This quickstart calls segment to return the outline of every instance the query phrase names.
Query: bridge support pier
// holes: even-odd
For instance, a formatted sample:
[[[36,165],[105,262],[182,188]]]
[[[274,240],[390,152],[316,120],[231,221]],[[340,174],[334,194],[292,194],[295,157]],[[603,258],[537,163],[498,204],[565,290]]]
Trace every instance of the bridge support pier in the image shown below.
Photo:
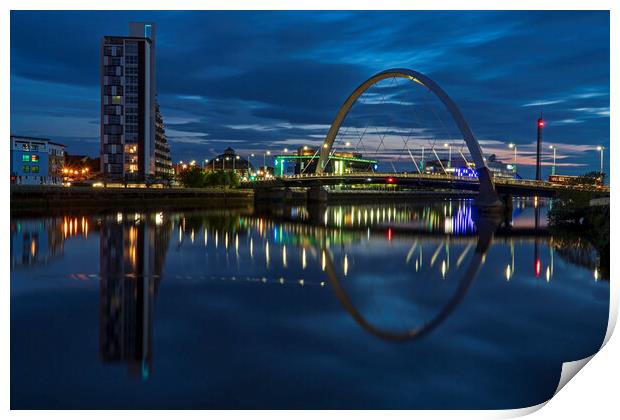
[[[510,226],[512,221],[513,207],[513,195],[511,194],[504,194],[500,196],[504,205],[503,209],[504,218],[504,222],[505,226]]]
[[[307,202],[327,202],[328,197],[328,193],[324,186],[313,186],[307,190]]]
[[[483,212],[499,212],[504,210],[504,203],[500,198],[494,187],[490,171],[486,166],[477,169],[479,182],[479,194],[475,201],[475,205]]]
[[[503,194],[501,197],[504,207],[506,210],[507,211],[512,211],[513,207],[513,195],[511,194]]]

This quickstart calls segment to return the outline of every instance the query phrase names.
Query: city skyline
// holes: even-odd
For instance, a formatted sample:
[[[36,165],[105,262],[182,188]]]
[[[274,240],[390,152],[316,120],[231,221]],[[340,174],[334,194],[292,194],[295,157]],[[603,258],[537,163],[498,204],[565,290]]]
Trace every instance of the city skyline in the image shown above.
[[[158,24],[158,95],[174,162],[216,155],[229,146],[245,154],[321,143],[339,106],[357,85],[374,73],[392,67],[413,67],[436,79],[458,103],[480,141],[486,155],[493,153],[508,161],[513,157],[507,143],[516,143],[519,149],[519,163],[529,177],[535,161],[536,119],[542,110],[547,123],[542,141],[556,146],[558,172],[572,174],[599,169],[598,145],[609,147],[609,12],[151,12],[12,12],[11,39],[11,129],[14,134],[45,136],[68,145],[69,153],[98,155],[99,41],[105,35],[124,33],[130,21],[152,21]],[[406,127],[406,119],[387,127],[393,130]],[[59,21],[63,23],[63,32],[55,31]],[[549,156],[544,156],[544,165],[551,166]]]

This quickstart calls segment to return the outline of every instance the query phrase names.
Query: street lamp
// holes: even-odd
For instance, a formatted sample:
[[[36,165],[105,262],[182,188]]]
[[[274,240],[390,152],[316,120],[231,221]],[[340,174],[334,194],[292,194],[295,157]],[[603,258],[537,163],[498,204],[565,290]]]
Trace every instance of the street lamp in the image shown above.
[[[216,161],[219,162],[219,158],[216,158],[213,162],[213,170],[215,170],[215,163]]]
[[[552,175],[555,175],[556,169],[555,171],[556,165],[556,146],[552,145],[550,145],[549,148],[553,150],[553,162],[552,171]]]
[[[447,165],[450,169],[451,165],[451,144],[445,143],[444,142],[444,147],[448,148],[449,150],[449,152],[448,165]]]
[[[270,155],[272,153],[268,150],[264,153],[263,154],[263,168],[266,175],[266,155]]]
[[[601,152],[600,153],[600,171],[601,177],[602,177],[604,166],[604,153],[605,147],[601,146],[597,146],[597,151]]]
[[[235,165],[235,161],[240,159],[240,157],[241,156],[237,155],[236,155],[234,160],[233,158],[233,171],[235,171],[236,170]]]
[[[517,171],[517,146],[515,143],[511,143],[507,146],[511,149],[514,149],[514,169],[515,177],[516,179]]]
[[[255,156],[255,154],[253,153],[250,154],[249,162],[249,166],[252,166],[251,158]],[[256,171],[254,171],[254,176],[256,173]],[[248,169],[249,171],[249,168]]]

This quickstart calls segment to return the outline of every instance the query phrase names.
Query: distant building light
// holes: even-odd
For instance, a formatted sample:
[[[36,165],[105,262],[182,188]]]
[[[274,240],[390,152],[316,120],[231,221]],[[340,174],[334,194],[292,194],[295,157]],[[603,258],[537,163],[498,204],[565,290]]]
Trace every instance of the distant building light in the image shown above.
[[[477,178],[478,174],[476,170],[471,168],[465,168],[458,167],[454,168],[454,173],[455,175],[460,177]]]

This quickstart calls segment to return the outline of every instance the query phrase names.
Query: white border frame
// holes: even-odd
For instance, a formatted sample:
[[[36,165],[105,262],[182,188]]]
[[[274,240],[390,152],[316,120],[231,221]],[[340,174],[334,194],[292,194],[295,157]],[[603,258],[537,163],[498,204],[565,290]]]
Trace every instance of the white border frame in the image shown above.
[[[227,10],[236,9],[259,10],[342,10],[353,9],[378,10],[610,10],[611,59],[610,84],[610,140],[618,137],[618,127],[614,118],[618,94],[617,76],[619,72],[618,63],[619,17],[620,2],[601,0],[577,1],[527,0],[502,2],[486,0],[472,0],[465,2],[450,0],[435,2],[384,0],[380,2],[365,0],[299,0],[295,2],[276,0],[251,1],[237,0],[210,3],[196,0],[179,0],[174,2],[159,0],[143,1],[129,0],[121,2],[94,0],[87,3],[78,3],[66,0],[47,1],[43,0],[5,0],[2,4],[4,11],[0,16],[0,55],[3,59],[0,69],[2,84],[0,123],[7,141],[10,133],[10,62],[10,10],[202,10]],[[612,260],[610,290],[610,316],[604,351],[587,361],[592,360],[576,380],[572,381],[553,398],[546,408],[536,413],[537,418],[582,418],[586,416],[598,419],[615,418],[620,413],[617,393],[620,369],[620,344],[617,338],[610,340],[617,319],[619,287],[615,280],[618,264]],[[390,417],[408,419],[413,415],[423,414],[425,418],[463,417],[480,418],[512,417],[533,413],[546,404],[517,410],[491,411],[391,411],[387,412],[365,411],[348,412],[280,411],[243,412],[235,411],[220,411],[205,413],[194,411],[182,411],[174,414],[199,419],[207,413],[227,420],[243,415],[266,420],[296,418],[313,420],[317,417],[337,418],[353,415],[360,419]],[[2,290],[4,307],[2,321],[4,337],[0,350],[4,364],[1,401],[7,411],[10,406],[10,332],[10,303],[9,225],[10,212],[8,199],[2,207],[2,263],[6,274]],[[45,417],[54,419],[81,418],[85,415],[95,418],[106,418],[110,414],[100,411],[47,411]],[[123,417],[147,415],[151,418],[166,418],[171,414],[163,411],[120,411],[113,415]],[[616,198],[612,195],[611,233],[614,238],[619,232],[616,216],[620,216]],[[611,162],[618,162],[618,150],[610,143],[610,181],[616,177],[617,171]],[[564,380],[571,369],[575,373],[586,364],[580,361],[565,365],[562,374]],[[14,418],[39,418],[39,412],[15,411],[9,413]],[[9,198],[8,175],[1,184],[3,198]],[[2,167],[9,171],[9,153],[0,153]],[[610,254],[619,256],[617,247],[612,241]]]

